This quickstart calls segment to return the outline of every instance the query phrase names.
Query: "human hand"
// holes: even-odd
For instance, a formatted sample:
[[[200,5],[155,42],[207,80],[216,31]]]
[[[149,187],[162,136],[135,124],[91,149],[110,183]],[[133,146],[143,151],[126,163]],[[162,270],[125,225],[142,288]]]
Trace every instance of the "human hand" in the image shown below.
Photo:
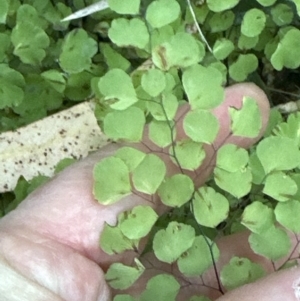
[[[96,202],[92,194],[92,173],[93,165],[101,159],[114,153],[119,146],[112,144],[67,169],[53,179],[46,185],[34,192],[15,210],[0,220],[0,292],[1,300],[49,300],[53,301],[60,300],[80,301],[111,300],[113,293],[104,280],[104,273],[111,263],[118,261],[130,264],[135,255],[132,251],[119,255],[109,256],[100,249],[99,242],[99,236],[105,223],[115,224],[119,213],[130,209],[139,204],[149,204],[143,199],[135,195],[131,195],[112,205],[104,206]],[[206,286],[196,285],[183,289],[180,293],[178,300],[186,300],[190,295],[204,293],[213,300],[227,301],[242,300],[246,301],[251,299],[262,300],[296,300],[292,285],[300,276],[300,269],[292,269],[273,274],[255,283],[244,286],[222,296],[215,290],[208,287],[215,286],[216,280],[211,272],[206,273],[205,278]],[[219,118],[221,126],[220,134],[217,138],[216,145],[220,144],[229,132],[228,106],[232,105],[239,106],[243,95],[251,96],[257,100],[263,117],[263,128],[259,137],[255,139],[243,139],[236,137],[230,137],[225,143],[234,143],[244,147],[248,147],[259,139],[266,125],[268,117],[268,104],[265,96],[262,91],[253,85],[241,84],[226,89],[226,99],[221,106],[214,110],[215,115]],[[262,264],[267,270],[271,271],[270,265],[266,260],[252,253],[247,241],[247,233],[242,233],[223,238],[217,243],[221,251],[221,255],[219,269],[232,255],[247,257]],[[198,184],[204,183],[212,168],[208,166],[208,159],[201,168],[202,172]],[[152,207],[159,213],[164,212],[167,208],[156,202]],[[142,285],[136,285],[131,288],[131,293],[137,295]],[[207,148],[207,159],[212,157],[214,153],[211,149]],[[168,161],[169,171],[173,168]]]

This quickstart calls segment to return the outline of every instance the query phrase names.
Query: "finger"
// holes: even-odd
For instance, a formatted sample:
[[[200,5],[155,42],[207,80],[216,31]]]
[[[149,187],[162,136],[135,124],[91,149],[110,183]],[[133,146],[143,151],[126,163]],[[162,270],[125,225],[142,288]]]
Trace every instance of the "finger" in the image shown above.
[[[40,285],[48,287],[48,279],[52,279],[59,271],[59,267],[54,263],[64,262],[72,267],[75,262],[69,254],[75,253],[87,260],[86,268],[82,267],[85,272],[90,261],[98,263],[105,269],[114,261],[130,262],[135,254],[131,252],[120,255],[109,256],[102,251],[99,246],[99,234],[106,223],[115,224],[119,213],[140,204],[150,204],[144,199],[131,194],[120,202],[109,206],[104,206],[96,202],[92,194],[92,187],[93,183],[92,172],[94,164],[102,158],[113,154],[119,146],[112,144],[97,153],[67,169],[63,173],[35,192],[30,196],[14,211],[0,220],[1,237],[7,239],[6,243],[0,245],[0,254],[11,254],[10,263],[16,263],[15,268],[25,275],[27,273],[33,277],[31,273],[33,266],[38,265],[41,258],[32,256],[30,261],[28,257],[21,264],[18,258],[18,249],[28,250],[28,254],[34,254],[30,250],[30,244],[33,251],[35,247],[47,245],[48,250],[44,255],[44,261],[50,263],[48,274],[41,280]],[[242,101],[239,97],[253,93],[253,89],[259,89],[254,86],[244,85],[243,90],[244,94],[232,88],[226,93],[226,99],[236,99]],[[221,129],[225,126],[226,116],[218,115],[224,110],[228,110],[227,106],[223,104],[220,110],[215,112],[220,119]],[[206,173],[201,174],[199,180],[204,181],[209,174],[210,167],[206,167]],[[268,116],[268,110],[259,104],[263,116]],[[157,202],[151,205],[158,211],[163,211]],[[257,99],[258,103],[266,101],[266,97],[261,93],[261,98]],[[86,273],[78,274],[78,279],[85,279]],[[214,156],[208,148],[207,153],[208,158]],[[53,261],[53,255],[60,257],[60,260]],[[64,283],[63,276],[60,280]],[[60,250],[63,246],[64,252]]]
[[[248,301],[252,300],[269,301],[279,301],[283,300],[288,301],[295,301],[300,300],[300,268],[290,268],[292,269],[283,270],[272,274],[253,283],[242,286],[228,293],[217,300],[218,301]]]

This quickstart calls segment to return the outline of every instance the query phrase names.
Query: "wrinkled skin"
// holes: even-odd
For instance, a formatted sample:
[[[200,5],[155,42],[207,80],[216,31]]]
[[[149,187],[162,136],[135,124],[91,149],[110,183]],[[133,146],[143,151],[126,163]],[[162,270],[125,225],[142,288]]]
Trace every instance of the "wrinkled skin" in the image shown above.
[[[98,241],[105,222],[115,225],[117,215],[122,211],[130,209],[139,204],[150,204],[160,214],[168,210],[156,201],[151,203],[135,195],[130,195],[118,203],[108,206],[102,206],[95,201],[92,194],[92,166],[101,159],[114,153],[119,146],[112,144],[68,168],[45,185],[33,193],[15,210],[0,220],[0,300],[22,300],[55,301],[62,300],[77,301],[112,300],[114,294],[104,280],[104,273],[112,262],[119,261],[130,264],[135,255],[132,251],[121,255],[109,256],[100,249]],[[213,300],[223,301],[278,300],[292,301],[297,300],[292,284],[300,279],[300,270],[296,268],[273,273],[271,264],[251,251],[247,241],[247,233],[241,233],[223,238],[217,242],[222,254],[218,266],[219,270],[233,255],[247,257],[262,264],[270,275],[252,284],[246,285],[222,295],[215,289],[208,289],[209,286],[216,287],[216,279],[212,270],[204,274],[205,287],[198,281],[193,280],[194,285],[187,286],[179,292],[178,300],[185,300],[194,294],[204,293]],[[221,131],[214,144],[217,148],[224,143],[234,143],[247,148],[260,138],[265,128],[268,119],[269,109],[266,97],[262,91],[252,84],[241,84],[226,89],[226,98],[223,104],[213,111],[220,121]],[[257,101],[263,118],[263,128],[257,139],[249,139],[230,137],[224,141],[229,132],[228,106],[240,107],[243,95],[253,96]],[[194,180],[198,186],[204,183],[211,171],[214,151],[207,147],[207,158]],[[130,289],[130,293],[137,295],[150,275],[162,269],[166,271],[168,267],[160,266],[149,254],[149,259],[156,268],[149,271],[141,281]],[[176,172],[176,167],[167,161],[169,175]],[[178,117],[179,139],[181,134],[180,113]]]

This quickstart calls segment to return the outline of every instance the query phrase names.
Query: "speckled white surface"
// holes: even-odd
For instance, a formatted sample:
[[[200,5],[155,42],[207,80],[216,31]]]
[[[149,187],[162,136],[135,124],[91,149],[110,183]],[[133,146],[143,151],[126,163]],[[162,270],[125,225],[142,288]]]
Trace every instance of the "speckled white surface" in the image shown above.
[[[79,158],[86,157],[89,152],[97,150],[108,143],[107,139],[101,131],[94,116],[92,103],[88,102],[84,102],[69,109],[53,115],[15,131],[2,133],[0,136],[0,192],[10,191],[14,189],[18,179],[22,174],[27,181],[39,174],[48,176],[52,176],[56,165],[59,161],[65,158]]]

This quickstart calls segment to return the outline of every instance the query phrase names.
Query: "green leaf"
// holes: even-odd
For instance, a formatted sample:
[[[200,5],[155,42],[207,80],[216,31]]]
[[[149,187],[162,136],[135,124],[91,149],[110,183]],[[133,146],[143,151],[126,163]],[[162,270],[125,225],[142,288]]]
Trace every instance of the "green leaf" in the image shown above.
[[[273,20],[276,25],[281,26],[287,25],[291,23],[293,21],[294,15],[292,7],[286,4],[280,3],[271,8],[271,15]]]
[[[10,35],[6,33],[0,33],[0,62],[8,61],[7,54],[9,52],[9,48],[11,44],[10,37]],[[0,10],[1,12],[1,8]]]
[[[224,90],[222,86],[222,75],[219,71],[212,67],[204,67],[200,65],[195,65],[183,71],[182,83],[192,109],[211,109],[216,107],[221,104],[224,98]]]
[[[154,118],[159,121],[170,120],[174,118],[177,111],[178,105],[178,101],[175,95],[171,93],[167,92],[161,95],[158,101],[147,101],[147,108]]]
[[[130,65],[130,61],[129,61],[125,58],[118,52],[109,45],[110,44],[104,43],[100,43],[101,52],[103,55],[105,59],[107,66],[108,64],[109,69],[121,69],[125,71],[129,69]],[[125,2],[120,2],[123,3],[127,3]]]
[[[236,145],[232,144],[225,144],[218,149],[217,154],[216,166],[220,168],[229,172],[235,172],[242,169],[247,165],[249,158],[248,153],[245,149],[241,148],[238,148]]]
[[[154,120],[150,122],[149,127],[149,139],[153,142],[158,146],[164,148],[168,146],[175,140],[176,132],[174,128],[171,131],[170,126],[173,127],[174,122],[168,121],[158,121]]]
[[[118,226],[124,235],[128,238],[132,240],[134,239],[137,240],[146,236],[151,230],[153,226],[158,218],[158,216],[154,210],[149,206],[145,206],[139,205],[141,206],[136,206],[132,209],[128,211],[122,212],[118,217]]]
[[[250,156],[249,163],[249,167],[252,173],[252,181],[253,183],[259,185],[260,183],[261,185],[264,180],[266,175],[263,167],[258,157],[256,152],[253,152]]]
[[[141,295],[139,301],[167,301],[165,300],[171,301],[175,300],[178,293],[180,289],[180,285],[177,281],[174,276],[167,274],[161,274],[151,278],[147,283],[146,289]]]
[[[276,1],[277,0],[256,0],[257,2],[261,4],[261,5],[265,7],[273,5]]]
[[[145,269],[145,268],[140,261],[136,258],[135,259],[136,267],[127,266],[119,262],[111,264],[105,275],[105,279],[111,287],[115,289],[119,289],[123,290],[128,288],[133,285],[136,281],[143,273]]]
[[[300,147],[300,114],[298,111],[297,113],[289,115],[286,122],[279,123],[273,130],[273,133],[277,136],[287,137],[297,141],[298,143],[298,147]]]
[[[241,33],[246,36],[250,37],[254,37],[259,35],[261,33],[265,26],[266,22],[266,17],[265,13],[261,10],[256,8],[252,8],[245,13],[241,26]]]
[[[127,250],[133,250],[135,247],[135,242],[130,240],[126,237],[125,237],[121,231],[117,226],[113,227],[105,223],[105,225],[100,237],[100,246],[102,250],[106,253],[110,255],[117,254],[119,254]]]
[[[134,148],[130,147],[124,147],[120,148],[115,152],[114,157],[119,158],[125,163],[128,168],[129,172],[130,172],[136,168],[141,162],[144,158],[145,158],[146,154]]]
[[[211,18],[209,19],[208,24],[210,28],[210,31],[213,33],[225,31],[230,28],[233,24],[234,22],[235,16],[233,12],[229,10],[230,11],[226,11],[218,13],[213,14]]]
[[[276,218],[277,221],[286,228],[291,231],[296,233],[300,233],[300,221],[299,217],[300,211],[300,202],[297,200],[292,200],[282,203],[278,203],[274,211]]]
[[[233,43],[231,40],[224,38],[220,38],[222,39],[217,39],[213,47],[213,53],[216,59],[221,60],[225,60],[234,49],[235,48]]]
[[[175,262],[178,258],[192,246],[195,239],[195,232],[194,228],[188,225],[176,222],[170,222],[166,229],[159,230],[155,235],[153,241],[153,250],[156,256],[159,260],[167,263],[171,263]]]
[[[248,37],[242,34],[241,34],[238,40],[238,45],[239,49],[244,50],[246,50],[251,49],[255,47],[259,41],[259,36],[252,37]]]
[[[248,168],[244,168],[239,170],[235,172],[229,172],[224,170],[217,167],[215,167],[214,172],[214,178],[217,185],[222,189],[228,192],[232,195],[237,198],[240,198],[246,195],[250,192],[251,188],[252,175],[250,169]]]
[[[160,196],[162,203],[168,206],[173,207],[180,207],[190,200],[194,191],[194,186],[193,182],[189,176],[182,174],[176,174],[171,177],[164,180],[158,190],[158,195]]]
[[[214,228],[228,217],[229,209],[229,203],[227,199],[221,194],[217,192],[212,188],[207,186],[203,186],[194,195],[193,202],[192,200],[193,211],[195,218],[199,224],[208,227]]]
[[[290,250],[291,246],[291,242],[289,237],[283,229],[277,228],[274,226],[259,234],[253,233],[252,232],[248,239],[251,247],[254,252],[267,258],[273,260],[277,260],[287,255]]]
[[[274,214],[272,209],[258,201],[255,201],[249,205],[245,208],[241,218],[241,223],[248,228],[248,229],[257,234],[262,233],[272,226],[274,223]]]
[[[34,24],[29,21],[24,21],[16,24],[13,29],[11,35],[11,41],[14,47],[13,53],[20,58],[23,63],[33,65],[35,66],[40,64],[45,57],[46,53],[45,49],[49,46],[50,40],[48,36],[43,29]]]
[[[220,278],[222,283],[227,290],[231,290],[246,284],[253,282],[257,280],[265,275],[263,268],[258,264],[251,262],[249,259],[240,257],[233,257],[228,264],[223,267],[221,271]]]
[[[201,164],[205,158],[206,154],[201,143],[194,142],[190,140],[184,140],[180,141],[177,141],[175,146],[170,148],[169,153],[170,151],[172,161],[177,165],[179,164],[181,168],[189,170],[196,170]],[[174,157],[178,158],[177,159],[176,161]]]
[[[143,88],[149,95],[153,97],[157,97],[164,90],[166,86],[166,79],[164,74],[161,70],[157,69],[152,69],[148,70],[142,75],[141,84]]]
[[[186,68],[195,64],[196,64],[202,60],[205,54],[205,49],[203,44],[198,41],[192,36],[184,32],[179,32],[172,36],[172,37],[169,41],[159,45],[153,48],[152,53],[152,59],[154,64],[160,69],[166,71],[172,67],[181,68]]]
[[[232,133],[236,136],[240,136],[249,138],[253,138],[257,137],[262,127],[262,117],[256,100],[247,96],[243,96],[243,103],[242,108],[238,109],[231,107],[229,108],[229,112],[231,119],[231,127]]]
[[[55,174],[58,174],[59,173],[69,166],[75,163],[77,160],[73,158],[65,158],[61,160],[60,160],[58,164],[55,167]]]
[[[255,71],[257,69],[258,65],[258,60],[257,58],[254,54],[251,53],[247,54],[240,54],[235,62],[230,65],[229,68],[229,74],[232,79],[239,82],[241,81],[245,81],[247,79],[248,75]]]
[[[300,50],[300,46],[297,42],[300,38],[300,30],[295,28],[291,28],[293,29],[288,30],[285,34],[280,40],[275,51],[272,55],[270,60],[274,68],[279,71],[285,67],[291,69],[297,69],[300,65],[300,56],[298,55]]]
[[[120,69],[112,69],[105,74],[99,81],[98,86],[100,91],[105,97],[105,102],[109,104],[112,109],[119,110],[123,110],[127,108],[138,101],[131,77],[122,70]]]
[[[181,273],[189,277],[200,276],[209,268],[213,265],[213,263],[218,261],[220,253],[218,248],[216,244],[209,239],[202,236],[196,236],[193,245],[185,252],[181,255],[177,261],[178,267]],[[201,254],[201,256],[198,255]]]
[[[234,7],[238,4],[240,0],[229,0],[225,1],[215,0],[207,0],[207,4],[210,10],[214,12],[218,12],[223,11],[230,9]]]
[[[135,189],[141,192],[149,194],[154,194],[162,182],[165,176],[166,172],[166,167],[164,162],[157,156],[153,154],[147,154],[138,166],[133,170],[132,175],[132,179]]]
[[[274,172],[267,175],[265,182],[265,187],[264,185],[263,193],[270,196],[278,201],[283,202],[285,202],[291,199],[296,193],[298,189],[298,187],[296,183],[291,177],[280,171],[276,172]]]
[[[128,0],[124,1],[114,0],[108,0],[108,4],[111,10],[112,10],[118,13],[119,14],[138,14],[139,12],[140,4],[140,0]]]
[[[194,141],[199,142],[210,144],[214,141],[219,131],[220,126],[218,120],[211,112],[204,110],[195,110],[187,113],[183,120],[183,127],[186,135]]]
[[[0,64],[0,79],[1,83],[0,96],[0,109],[3,109],[7,107],[17,106],[21,104],[24,98],[24,94],[25,80],[22,74],[16,70],[12,69],[6,64]]]
[[[104,117],[104,121],[103,128],[105,134],[110,138],[116,140],[120,139],[133,142],[137,142],[141,141],[143,133],[145,122],[146,122],[144,114],[142,110],[136,107],[130,107],[125,110],[121,111],[114,111],[108,114]]]
[[[70,73],[78,73],[82,71],[90,68],[92,62],[91,60],[93,56],[97,53],[98,49],[97,43],[94,39],[90,38],[87,32],[80,28],[70,31],[66,36],[62,45],[62,51],[59,57],[59,63],[61,67],[65,72]]]
[[[129,172],[128,168],[122,160],[118,158],[113,157],[109,157],[102,160],[95,165],[93,171],[94,183],[93,192],[95,197],[101,204],[108,205],[116,202],[123,198],[131,193],[131,188],[129,176]]]
[[[264,168],[266,175],[272,171],[279,171],[290,170],[295,168],[299,166],[300,158],[300,153],[298,148],[297,141],[284,137],[267,137],[261,141],[258,145],[256,149],[257,155],[261,163]]]
[[[149,34],[145,22],[138,18],[133,18],[129,20],[124,18],[117,18],[112,21],[111,26],[108,31],[108,35],[111,40],[115,44],[120,47],[126,47],[130,46],[135,47],[142,49],[145,49],[149,41]]]
[[[53,70],[48,70],[42,73],[41,74],[42,78],[44,78],[46,82],[58,92],[62,94],[65,89],[66,85],[66,81],[64,75],[60,72],[57,70],[51,69]]]
[[[180,14],[180,6],[178,2],[174,0],[156,0],[158,1],[153,1],[148,5],[146,13],[146,19],[153,28],[160,28],[175,21],[179,16]]]
[[[9,9],[9,4],[8,0],[3,0],[2,2],[1,0],[0,7],[0,22],[1,24],[5,24],[6,23],[6,19]]]

